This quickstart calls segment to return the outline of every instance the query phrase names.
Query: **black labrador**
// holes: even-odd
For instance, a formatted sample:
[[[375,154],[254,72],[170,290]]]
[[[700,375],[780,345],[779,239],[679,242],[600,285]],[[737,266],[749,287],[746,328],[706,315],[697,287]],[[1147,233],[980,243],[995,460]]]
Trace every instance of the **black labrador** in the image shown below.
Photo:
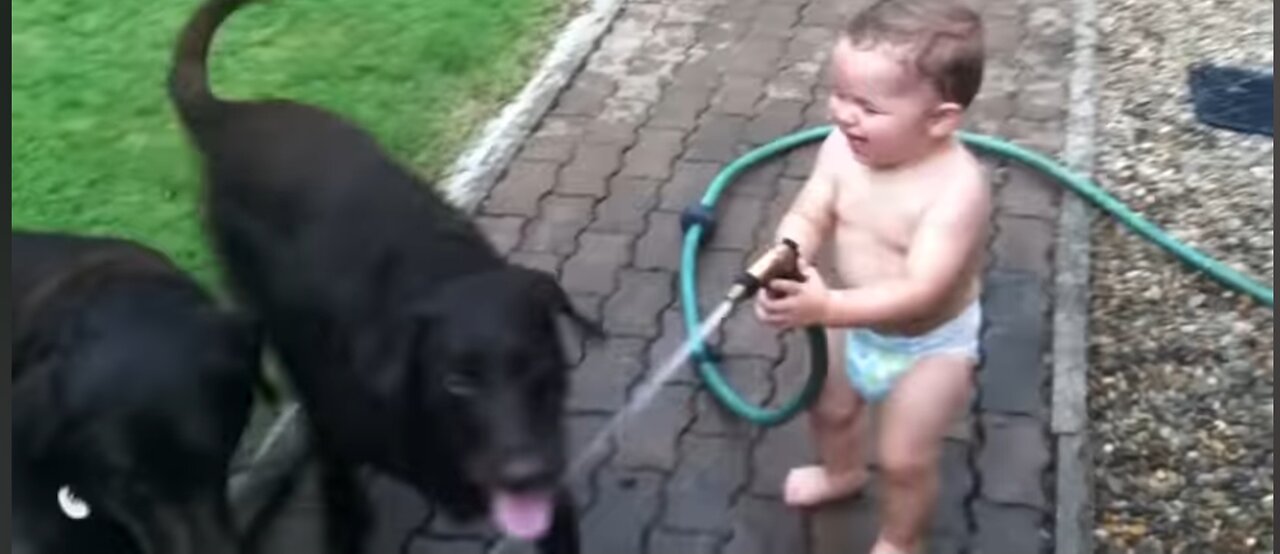
[[[209,0],[192,16],[179,37],[169,83],[171,100],[204,164],[206,224],[233,291],[264,325],[315,428],[325,472],[332,546],[344,552],[357,552],[367,525],[367,506],[351,481],[354,467],[368,467],[407,483],[462,521],[488,514],[507,536],[537,541],[541,552],[567,554],[579,551],[573,502],[561,482],[566,464],[563,424],[568,365],[557,323],[573,322],[590,337],[600,335],[599,326],[576,313],[552,274],[507,263],[466,216],[448,205],[424,182],[390,157],[370,135],[342,117],[308,105],[285,100],[231,101],[215,98],[208,81],[206,58],[216,30],[246,0]]]
[[[260,348],[259,334],[248,320],[219,309],[202,288],[157,251],[123,239],[16,230],[12,234],[10,297],[14,321],[14,350],[11,368],[13,433],[13,551],[25,553],[239,553],[226,496],[228,465],[249,417]]]

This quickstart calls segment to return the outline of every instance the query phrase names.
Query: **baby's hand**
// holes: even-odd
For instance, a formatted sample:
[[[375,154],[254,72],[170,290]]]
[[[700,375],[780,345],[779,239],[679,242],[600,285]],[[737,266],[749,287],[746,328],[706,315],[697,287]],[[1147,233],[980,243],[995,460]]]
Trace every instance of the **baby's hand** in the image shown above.
[[[791,328],[825,323],[830,292],[817,270],[801,258],[798,266],[805,280],[777,279],[772,281],[756,295],[756,316],[765,323],[780,328]]]

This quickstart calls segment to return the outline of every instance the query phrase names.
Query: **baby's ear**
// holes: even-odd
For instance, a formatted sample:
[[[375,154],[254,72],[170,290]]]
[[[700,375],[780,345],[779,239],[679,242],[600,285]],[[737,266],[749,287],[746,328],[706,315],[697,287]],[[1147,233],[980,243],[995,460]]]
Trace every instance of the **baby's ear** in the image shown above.
[[[963,124],[964,114],[964,107],[957,103],[953,102],[943,102],[935,107],[932,114],[929,132],[937,138],[943,138],[948,137],[960,130]]]

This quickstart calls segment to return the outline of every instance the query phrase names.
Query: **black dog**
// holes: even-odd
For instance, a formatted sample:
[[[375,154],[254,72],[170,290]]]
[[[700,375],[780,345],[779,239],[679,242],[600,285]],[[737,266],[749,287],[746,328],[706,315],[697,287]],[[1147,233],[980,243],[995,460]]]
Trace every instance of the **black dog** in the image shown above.
[[[33,553],[239,553],[229,517],[226,490],[228,465],[249,416],[259,350],[258,334],[248,322],[219,310],[202,289],[158,252],[124,240],[14,230],[11,242],[11,295],[15,335],[12,366],[14,552]]]
[[[568,366],[555,325],[561,315],[596,336],[599,328],[576,313],[552,275],[506,263],[473,224],[383,151],[373,138],[343,118],[314,107],[284,100],[231,102],[215,98],[208,83],[206,59],[215,29],[245,0],[210,0],[192,17],[180,36],[170,80],[170,96],[203,160],[207,182],[206,221],[234,291],[264,324],[316,429],[321,456],[329,466],[327,489],[333,547],[355,553],[367,522],[350,483],[351,467],[366,466],[405,481],[464,521],[489,512],[506,535],[538,540],[542,552],[576,553],[577,531],[572,501],[560,483],[564,469],[563,415]]]

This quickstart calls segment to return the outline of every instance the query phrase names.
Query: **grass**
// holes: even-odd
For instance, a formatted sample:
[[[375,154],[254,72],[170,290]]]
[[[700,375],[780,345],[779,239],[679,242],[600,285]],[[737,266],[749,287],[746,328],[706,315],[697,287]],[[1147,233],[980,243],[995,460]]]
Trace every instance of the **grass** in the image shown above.
[[[12,5],[12,228],[60,230],[128,237],[161,249],[209,285],[216,283],[216,271],[202,231],[198,205],[200,185],[196,160],[173,115],[163,87],[176,33],[199,1],[110,0],[20,0]],[[482,123],[528,79],[551,30],[566,14],[563,0],[273,0],[244,8],[222,27],[212,50],[211,73],[216,92],[225,98],[286,97],[334,109],[363,125],[397,156],[432,178],[440,175]]]

